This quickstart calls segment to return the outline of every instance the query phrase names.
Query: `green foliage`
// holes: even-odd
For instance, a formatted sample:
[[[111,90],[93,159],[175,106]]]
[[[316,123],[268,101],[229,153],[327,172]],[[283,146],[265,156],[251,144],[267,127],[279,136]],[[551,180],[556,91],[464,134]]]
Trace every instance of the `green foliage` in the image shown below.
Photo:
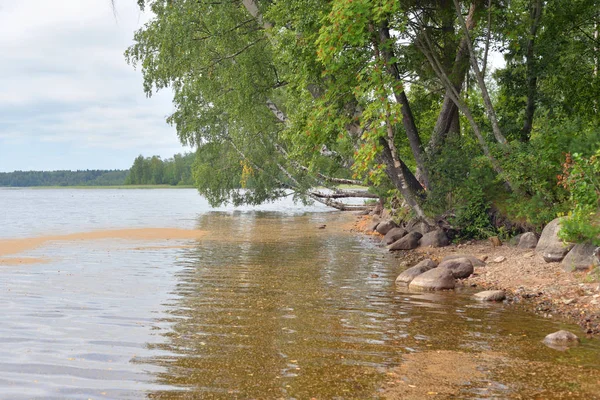
[[[569,190],[572,207],[567,218],[561,225],[561,230],[560,234],[563,239],[573,242],[583,242],[588,241],[600,246],[600,148],[595,154],[587,158],[577,153],[567,156],[564,166],[564,173],[560,178],[560,183]]]
[[[47,186],[109,186],[124,185],[128,171],[120,170],[80,170],[78,171],[18,171],[7,173],[0,173],[0,187],[24,187]]]
[[[136,158],[125,180],[125,184],[130,185],[156,185],[160,184],[175,185],[193,185],[191,168],[195,157],[192,153],[182,155],[177,153],[173,158],[163,160],[158,156],[154,156],[145,158],[141,155]]]

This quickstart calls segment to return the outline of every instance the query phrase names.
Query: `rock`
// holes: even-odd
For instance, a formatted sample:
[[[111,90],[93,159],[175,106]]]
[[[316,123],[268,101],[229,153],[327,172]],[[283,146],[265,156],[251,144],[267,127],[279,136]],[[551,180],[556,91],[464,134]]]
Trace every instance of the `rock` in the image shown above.
[[[356,212],[355,215],[361,216],[365,216],[370,214],[371,211],[368,209],[364,209],[366,210],[361,210]]]
[[[398,227],[391,229],[384,237],[382,241],[385,245],[388,245],[393,243],[405,236],[408,232],[403,228]]]
[[[409,289],[424,290],[442,290],[453,289],[455,286],[455,280],[451,272],[445,268],[433,268],[415,277],[409,284]]]
[[[579,338],[574,334],[568,331],[561,330],[548,335],[544,338],[543,343],[552,347],[556,346],[563,347],[575,345],[579,344]]]
[[[437,263],[430,259],[425,259],[414,266],[402,272],[397,278],[395,282],[396,284],[400,284],[407,285],[417,276],[434,268],[437,267]]]
[[[376,230],[377,227],[380,223],[380,221],[378,220],[374,221],[373,221],[367,225],[367,232],[371,232]]]
[[[389,251],[404,250],[409,250],[417,248],[419,244],[419,240],[422,236],[419,232],[410,232],[409,233],[389,246],[388,247]]]
[[[459,279],[463,279],[469,277],[474,271],[473,265],[469,259],[464,257],[462,258],[457,258],[441,262],[438,267],[440,269],[448,269],[452,273],[453,277]]]
[[[513,237],[509,240],[509,245],[514,246],[518,246],[518,245],[523,234],[519,234]]]
[[[437,229],[437,230],[430,232],[424,234],[420,241],[420,247],[444,247],[449,245],[450,241],[443,230]]]
[[[379,223],[375,230],[382,235],[386,235],[391,229],[398,227],[396,223],[392,220],[383,220],[383,221]]]
[[[501,263],[505,261],[506,259],[507,258],[503,256],[499,256],[495,258],[494,258],[493,262],[496,263]]]
[[[422,221],[416,219],[412,219],[414,220],[409,221],[406,226],[407,231],[412,232],[417,232],[421,234],[422,235],[424,235],[432,230],[432,228],[426,223]]]
[[[538,238],[536,234],[532,232],[527,232],[523,234],[522,234],[519,240],[518,244],[518,248],[527,249],[531,249],[536,248],[536,247],[538,243]]]
[[[372,215],[377,216],[378,216],[382,213],[384,209],[383,210],[383,205],[381,201],[379,201],[376,205],[372,212]]]
[[[470,255],[460,254],[456,254],[454,255],[450,255],[443,258],[441,262],[459,258],[468,258],[471,262],[471,264],[475,267],[484,267],[486,266],[485,262],[475,257]]]
[[[474,298],[481,301],[493,301],[497,302],[502,301],[506,298],[505,292],[502,290],[487,290],[489,291],[484,291],[474,294]]]
[[[381,213],[381,219],[384,220],[390,220],[391,218],[391,213],[389,209],[385,209],[385,207]]]
[[[596,246],[590,243],[576,244],[568,253],[562,261],[562,266],[565,271],[578,271],[591,269],[599,265],[599,262],[594,253]]]
[[[566,255],[573,246],[573,244],[566,244],[560,239],[558,235],[560,228],[560,222],[565,217],[560,217],[555,219],[548,224],[544,228],[535,249],[537,253],[540,253],[546,262],[561,262]]]
[[[497,236],[493,236],[488,238],[489,242],[491,243],[493,247],[497,247],[502,246],[502,242],[500,240]]]

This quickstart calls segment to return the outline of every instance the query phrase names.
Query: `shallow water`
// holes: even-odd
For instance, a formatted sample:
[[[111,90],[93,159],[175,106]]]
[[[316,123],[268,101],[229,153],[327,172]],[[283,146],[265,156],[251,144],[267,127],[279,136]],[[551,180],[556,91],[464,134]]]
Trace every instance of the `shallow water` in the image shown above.
[[[539,342],[548,333],[565,327],[577,333],[579,328],[561,324],[503,305],[472,302],[469,290],[441,294],[402,292],[392,283],[401,269],[398,259],[379,248],[371,238],[347,232],[349,217],[320,207],[295,206],[290,200],[265,206],[261,210],[211,211],[194,190],[65,190],[0,190],[2,238],[126,227],[164,227],[197,228],[210,232],[200,240],[141,241],[107,240],[49,243],[24,255],[50,260],[41,264],[0,267],[0,302],[4,317],[0,327],[0,399],[50,398],[271,399],[378,399],[390,369],[402,364],[402,355],[436,349],[502,353],[510,361],[499,372],[490,373],[484,382],[472,382],[466,377],[458,398],[593,398],[600,387],[600,346],[597,340],[584,340],[580,346],[563,353],[546,347]],[[536,366],[524,370],[516,366],[524,363]]]

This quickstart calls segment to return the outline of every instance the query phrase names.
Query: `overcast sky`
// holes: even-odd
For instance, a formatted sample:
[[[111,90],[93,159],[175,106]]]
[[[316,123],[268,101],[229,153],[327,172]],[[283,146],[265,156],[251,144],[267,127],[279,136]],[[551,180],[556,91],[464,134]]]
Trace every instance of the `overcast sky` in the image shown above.
[[[128,169],[138,154],[168,156],[187,150],[180,145],[174,128],[166,124],[165,118],[172,110],[171,93],[167,91],[148,99],[143,93],[141,72],[135,70],[124,61],[123,52],[132,42],[133,32],[149,18],[138,10],[135,0],[116,0],[116,17],[108,0],[0,0],[0,171],[76,169]]]

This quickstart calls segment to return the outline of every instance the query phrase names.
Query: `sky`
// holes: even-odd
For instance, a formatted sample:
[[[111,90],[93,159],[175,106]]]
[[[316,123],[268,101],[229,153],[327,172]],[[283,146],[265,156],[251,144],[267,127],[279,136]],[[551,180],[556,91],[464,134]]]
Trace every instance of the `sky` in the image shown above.
[[[110,0],[0,0],[0,171],[29,170],[128,169],[137,155],[169,157],[178,152],[191,151],[179,143],[174,127],[168,125],[164,120],[173,110],[170,91],[164,91],[147,98],[143,91],[141,72],[126,63],[123,54],[126,48],[133,43],[133,34],[150,16],[139,11],[135,0],[115,0],[116,12],[112,8]]]

